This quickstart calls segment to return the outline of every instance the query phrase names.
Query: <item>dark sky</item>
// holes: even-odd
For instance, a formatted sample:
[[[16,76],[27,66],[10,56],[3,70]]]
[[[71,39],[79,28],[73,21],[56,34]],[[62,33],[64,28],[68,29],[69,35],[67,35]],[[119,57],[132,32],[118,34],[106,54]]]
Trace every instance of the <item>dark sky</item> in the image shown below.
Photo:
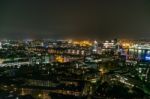
[[[120,37],[123,38],[150,38],[150,0],[0,0],[0,38],[80,38],[103,39]]]

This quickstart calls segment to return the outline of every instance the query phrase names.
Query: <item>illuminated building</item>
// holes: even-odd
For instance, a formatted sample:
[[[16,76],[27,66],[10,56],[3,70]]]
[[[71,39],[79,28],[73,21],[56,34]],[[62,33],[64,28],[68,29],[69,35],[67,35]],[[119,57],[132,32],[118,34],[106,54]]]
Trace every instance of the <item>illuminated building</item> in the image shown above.
[[[57,56],[56,59],[57,62],[63,63],[64,62],[64,58],[61,56]]]
[[[49,55],[45,55],[44,57],[43,55],[43,63],[50,63],[50,56]]]
[[[128,55],[128,58],[131,59],[131,58],[134,59],[132,58],[140,60],[142,59],[146,60],[144,59],[149,60],[150,50],[150,45],[145,44],[147,45],[135,44],[133,45],[128,48],[125,48],[129,50],[127,50],[128,52],[127,51]]]
[[[103,44],[104,48],[115,48],[116,44],[115,45],[114,40],[110,40],[112,41],[105,41]]]

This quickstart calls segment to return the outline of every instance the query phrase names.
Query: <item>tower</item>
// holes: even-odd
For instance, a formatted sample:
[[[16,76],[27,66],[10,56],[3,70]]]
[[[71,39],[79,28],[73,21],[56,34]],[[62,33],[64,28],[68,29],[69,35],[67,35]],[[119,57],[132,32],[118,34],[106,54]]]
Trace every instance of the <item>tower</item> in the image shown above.
[[[93,44],[93,48],[92,51],[93,53],[97,53],[98,47],[98,42],[95,40]]]

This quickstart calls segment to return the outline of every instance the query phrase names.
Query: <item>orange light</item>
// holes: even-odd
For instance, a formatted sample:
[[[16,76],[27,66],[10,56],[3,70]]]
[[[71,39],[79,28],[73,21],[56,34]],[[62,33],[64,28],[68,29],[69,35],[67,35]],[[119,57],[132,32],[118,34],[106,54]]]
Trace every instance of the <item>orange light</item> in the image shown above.
[[[64,58],[60,57],[62,56],[57,56],[56,59],[57,62],[63,63],[64,62]]]
[[[74,46],[75,45],[84,46],[92,46],[92,43],[88,41],[73,41]]]
[[[130,44],[128,43],[123,43],[122,46],[125,47],[130,47]]]

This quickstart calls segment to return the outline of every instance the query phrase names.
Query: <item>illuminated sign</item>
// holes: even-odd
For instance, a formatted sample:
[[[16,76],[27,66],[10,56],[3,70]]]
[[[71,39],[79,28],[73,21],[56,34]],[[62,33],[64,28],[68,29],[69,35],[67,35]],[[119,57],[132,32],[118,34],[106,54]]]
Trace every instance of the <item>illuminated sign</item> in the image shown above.
[[[150,61],[150,56],[145,56],[145,60],[146,60]]]

